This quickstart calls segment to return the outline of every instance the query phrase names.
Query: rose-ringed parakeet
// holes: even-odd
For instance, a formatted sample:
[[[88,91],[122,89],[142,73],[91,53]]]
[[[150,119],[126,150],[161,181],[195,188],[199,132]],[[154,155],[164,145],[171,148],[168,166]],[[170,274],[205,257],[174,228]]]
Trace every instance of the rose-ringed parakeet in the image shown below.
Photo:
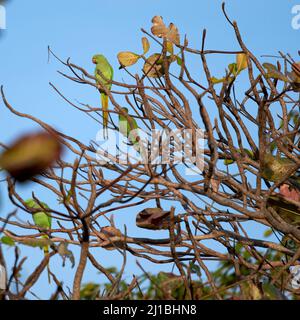
[[[290,171],[293,167],[294,169],[296,165],[294,161],[288,158],[276,156],[274,156],[270,153],[266,153],[264,157],[263,165],[262,170],[262,177],[268,181],[277,182],[281,181]],[[300,190],[300,178],[299,178],[297,173],[296,173],[291,176],[287,178],[286,182],[287,182],[294,187]]]
[[[119,115],[119,131],[125,136],[126,136],[133,145],[136,150],[139,150],[139,142],[140,138],[137,131],[135,131],[139,128],[136,121],[133,117],[128,114],[128,109],[126,108],[122,108],[123,115],[121,112]]]
[[[291,200],[279,194],[274,194],[276,195],[271,195],[267,200],[267,207],[272,207],[281,218],[288,223],[296,226],[300,226],[300,202]]]
[[[101,54],[96,54],[98,55],[94,55],[92,60],[95,65],[96,63],[95,72],[95,77],[97,81],[97,84],[104,86],[107,90],[110,90],[112,86],[111,80],[113,79],[113,68],[105,57],[105,56]],[[100,89],[103,118],[103,130],[104,136],[107,140],[108,135],[107,131],[109,114],[108,113],[108,105],[109,99],[107,95],[104,91]]]
[[[34,224],[40,229],[40,232],[44,232],[42,231],[45,230],[51,229],[52,222],[52,218],[49,212],[43,211],[33,212],[32,216]],[[42,210],[49,209],[48,205],[43,202],[38,203],[38,202],[33,199],[30,199],[25,202],[28,207],[34,209],[40,209]],[[45,256],[49,254],[49,246],[47,245],[43,247],[44,254]],[[50,275],[49,264],[47,267],[48,275],[48,280],[50,284]],[[44,233],[41,237],[45,239],[49,239],[48,235]]]

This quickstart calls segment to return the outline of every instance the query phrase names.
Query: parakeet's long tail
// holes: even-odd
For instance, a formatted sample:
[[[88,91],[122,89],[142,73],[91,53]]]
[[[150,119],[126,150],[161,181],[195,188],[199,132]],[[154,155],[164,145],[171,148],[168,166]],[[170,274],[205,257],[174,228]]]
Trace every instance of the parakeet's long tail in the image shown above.
[[[103,134],[106,139],[108,138],[108,134],[107,130],[108,126],[108,116],[109,118],[108,105],[109,99],[107,95],[105,93],[101,93],[101,102],[103,113]]]
[[[51,283],[50,272],[49,262],[47,265],[47,272],[48,278],[48,282]],[[43,247],[44,254],[46,257],[49,253],[49,247],[48,245]],[[45,239],[49,239],[48,235],[42,235],[41,237]]]

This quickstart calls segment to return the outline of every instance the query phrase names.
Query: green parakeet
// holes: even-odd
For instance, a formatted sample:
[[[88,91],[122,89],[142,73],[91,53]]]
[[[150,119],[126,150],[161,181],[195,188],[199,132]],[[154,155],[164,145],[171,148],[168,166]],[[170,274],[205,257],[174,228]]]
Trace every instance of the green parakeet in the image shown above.
[[[126,108],[122,108],[122,110],[125,115],[124,115],[120,113],[119,116],[119,130],[122,134],[128,138],[130,142],[134,145],[135,148],[139,148],[139,142],[140,138],[137,133],[138,132],[131,132],[134,130],[139,129],[138,125],[136,121],[133,117],[128,114],[128,109]]]
[[[300,202],[295,202],[297,201],[290,200],[284,197],[279,194],[275,194],[277,195],[272,195],[268,198],[267,203],[267,207],[272,207],[282,219],[289,223],[293,225],[300,226]]]
[[[52,218],[50,214],[49,213],[44,211],[40,211],[32,214],[32,217],[35,225],[39,228],[41,232],[44,230],[51,229],[52,222]],[[34,199],[30,199],[25,202],[28,207],[34,209],[39,209],[43,210],[42,205],[45,209],[49,209],[48,205],[43,202],[40,202],[42,206],[40,206]],[[44,254],[45,256],[50,253],[49,252],[49,247],[48,245],[43,247]],[[47,266],[48,272],[48,280],[50,284],[50,274],[49,265]],[[46,234],[45,234],[41,236],[42,238],[49,239],[48,235]]]
[[[277,156],[273,156],[272,154],[266,152],[265,157],[263,162],[262,173],[262,177],[269,181],[276,182],[280,181],[294,166],[295,168],[295,162],[288,158],[281,157]],[[291,183],[290,184],[298,189],[300,189],[300,179],[297,175],[297,174],[292,175],[294,176],[288,177],[287,182]]]
[[[110,82],[113,78],[113,68],[105,57],[105,56],[101,54],[98,54],[93,56],[92,60],[95,65],[96,63],[95,72],[95,77],[97,80],[97,84],[103,85],[106,89],[110,90],[112,86],[112,83]],[[103,116],[103,125],[104,137],[108,138],[107,137],[108,117],[109,116],[108,111],[108,104],[109,100],[107,94],[103,91],[100,90],[101,96],[101,101]]]

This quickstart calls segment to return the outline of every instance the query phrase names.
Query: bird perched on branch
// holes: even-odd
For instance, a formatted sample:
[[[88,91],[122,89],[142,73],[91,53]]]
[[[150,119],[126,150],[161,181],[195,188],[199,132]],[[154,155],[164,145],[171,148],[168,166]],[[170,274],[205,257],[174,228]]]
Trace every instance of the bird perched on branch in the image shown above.
[[[137,131],[135,130],[139,129],[138,125],[136,121],[133,117],[128,114],[128,109],[126,108],[122,108],[122,113],[119,114],[119,130],[122,134],[128,138],[131,143],[132,143],[136,150],[139,150],[139,142],[140,138]]]
[[[95,77],[97,81],[97,84],[104,86],[107,90],[111,90],[112,84],[111,82],[113,78],[113,69],[112,67],[104,55],[100,54],[98,54],[93,56],[92,60],[95,65],[96,63],[95,72]],[[108,138],[108,131],[107,133],[108,121],[109,114],[108,111],[108,104],[109,100],[108,96],[104,90],[99,89],[99,90],[101,94],[101,101],[103,117],[103,134],[106,139]]]
[[[48,205],[42,202],[38,203],[35,199],[30,199],[25,202],[27,206],[28,207],[34,209],[38,209],[42,211],[34,212],[32,216],[35,226],[37,226],[40,230],[42,232],[46,230],[51,229],[52,222],[52,218],[50,213],[45,210],[49,209]],[[46,257],[49,253],[49,245],[45,245],[43,248],[44,254]],[[50,282],[50,272],[49,265],[47,265],[48,278],[49,284]],[[45,233],[40,237],[49,240],[49,236]]]
[[[296,169],[296,165],[294,161],[286,157],[274,156],[270,153],[266,153],[264,157],[262,169],[261,173],[263,178],[269,181],[276,182],[281,181],[284,177],[290,173],[293,168]],[[299,190],[300,190],[300,178],[298,172],[288,177],[284,182],[288,183]]]
[[[273,208],[276,212],[282,219],[288,223],[296,226],[300,226],[300,202],[289,199],[279,194],[274,194],[276,195],[271,195],[267,200],[267,207],[269,207]]]

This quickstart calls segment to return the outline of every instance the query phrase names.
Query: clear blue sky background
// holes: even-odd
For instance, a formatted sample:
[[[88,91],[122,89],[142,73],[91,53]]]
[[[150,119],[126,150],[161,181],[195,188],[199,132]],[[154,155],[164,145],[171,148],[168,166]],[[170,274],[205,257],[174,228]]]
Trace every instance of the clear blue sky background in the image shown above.
[[[59,76],[56,71],[63,68],[52,58],[48,64],[47,46],[49,45],[62,58],[71,57],[72,61],[84,67],[92,73],[94,66],[90,61],[94,53],[105,53],[116,71],[118,66],[116,56],[119,51],[128,50],[140,52],[141,48],[140,40],[141,36],[140,27],[150,30],[153,15],[162,15],[166,22],[175,22],[182,34],[187,33],[190,47],[200,47],[203,27],[207,29],[207,48],[229,50],[239,49],[232,30],[228,25],[222,13],[220,0],[174,0],[170,1],[162,0],[143,1],[137,0],[124,1],[120,0],[106,1],[97,0],[83,1],[66,0],[62,1],[57,0],[47,1],[30,0],[22,1],[12,0],[7,5],[7,30],[1,32],[0,45],[0,84],[3,84],[8,98],[12,105],[20,111],[32,114],[43,119],[68,134],[77,136],[85,142],[94,139],[99,128],[96,123],[83,119],[81,114],[65,104],[49,86],[50,81],[62,90],[69,98],[94,105],[98,105],[99,97],[95,91],[73,84]],[[277,54],[278,50],[289,52],[294,56],[297,54],[300,30],[293,30],[291,26],[292,15],[291,8],[300,1],[270,0],[266,1],[254,0],[226,0],[228,15],[237,21],[247,46],[257,55]],[[1,114],[0,118],[1,124],[0,129],[1,141],[8,142],[20,134],[36,128],[31,122],[19,119],[9,113],[0,101]],[[121,259],[103,250],[99,250],[103,264],[108,267],[119,263]],[[34,291],[44,297],[51,296],[48,288],[44,281],[36,286]],[[83,281],[102,280],[90,267]],[[215,73],[222,73],[227,62],[219,61],[211,67]],[[133,259],[129,257],[130,269],[127,273],[129,280],[133,273],[139,273]],[[1,200],[1,214],[4,214],[11,208],[3,194]],[[155,272],[163,267],[145,263],[146,269]],[[71,274],[67,274],[62,267],[59,272],[64,275],[66,283],[70,284]],[[134,218],[134,213],[127,214],[125,219],[123,214],[123,223]],[[36,248],[37,259],[31,260],[31,266],[39,261],[41,254]],[[25,195],[30,195],[31,186],[27,186],[23,191]],[[13,250],[6,251],[10,260],[13,255]],[[30,263],[23,272],[30,272]],[[193,62],[193,67],[201,66],[198,62]],[[116,75],[116,79],[121,79],[121,75]],[[2,185],[1,192],[6,192]]]

